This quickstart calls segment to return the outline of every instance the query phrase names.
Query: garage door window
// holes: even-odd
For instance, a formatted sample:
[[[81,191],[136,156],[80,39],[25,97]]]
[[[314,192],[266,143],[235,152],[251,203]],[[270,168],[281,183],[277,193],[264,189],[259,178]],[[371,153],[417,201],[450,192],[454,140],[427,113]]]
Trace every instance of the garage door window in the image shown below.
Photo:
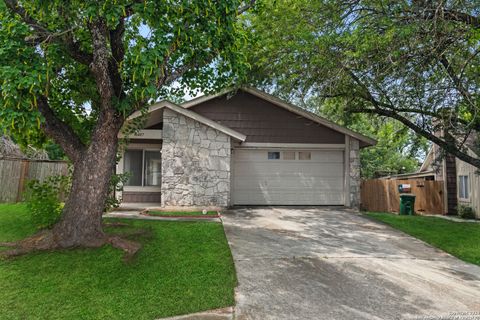
[[[295,152],[293,151],[284,151],[283,154],[283,160],[295,160]]]
[[[298,159],[301,160],[311,160],[311,152],[307,151],[301,151],[303,152],[298,152]]]
[[[292,151],[281,151],[283,152],[275,151],[271,151],[269,152],[268,153],[268,160],[290,160],[288,161],[297,160],[304,160],[302,161],[308,160],[306,161],[311,160],[311,151],[302,151],[298,152]]]
[[[271,160],[279,160],[280,158],[280,152],[268,152],[268,159]]]

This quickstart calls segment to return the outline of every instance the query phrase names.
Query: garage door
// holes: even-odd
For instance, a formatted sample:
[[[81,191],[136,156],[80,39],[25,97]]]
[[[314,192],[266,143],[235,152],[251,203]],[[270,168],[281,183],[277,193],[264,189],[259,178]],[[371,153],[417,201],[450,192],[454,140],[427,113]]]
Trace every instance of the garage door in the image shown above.
[[[237,205],[344,205],[344,151],[310,150],[250,150],[234,149],[233,203]]]

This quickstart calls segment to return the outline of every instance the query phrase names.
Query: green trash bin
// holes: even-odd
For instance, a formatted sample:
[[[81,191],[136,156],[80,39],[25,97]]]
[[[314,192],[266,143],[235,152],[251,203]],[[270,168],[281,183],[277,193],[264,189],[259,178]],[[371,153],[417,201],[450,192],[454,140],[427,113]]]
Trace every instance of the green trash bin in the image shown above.
[[[415,195],[411,194],[401,194],[400,197],[400,214],[403,215],[414,215],[415,213],[414,209],[415,201]]]

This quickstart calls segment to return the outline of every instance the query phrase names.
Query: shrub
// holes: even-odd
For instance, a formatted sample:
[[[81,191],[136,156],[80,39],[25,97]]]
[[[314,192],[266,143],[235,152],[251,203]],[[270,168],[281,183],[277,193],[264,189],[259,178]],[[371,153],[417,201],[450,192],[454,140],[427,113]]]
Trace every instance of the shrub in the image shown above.
[[[131,174],[128,171],[127,173],[119,174],[114,174],[111,179],[110,181],[109,192],[109,196],[107,197],[104,210],[107,211],[111,209],[118,208],[122,199],[117,199],[115,196],[115,192],[119,192],[123,191],[123,187],[130,177]]]
[[[476,217],[475,212],[471,206],[465,205],[459,205],[457,208],[458,216],[464,219],[475,219]]]
[[[32,223],[39,229],[48,228],[54,225],[58,220],[61,214],[63,208],[63,204],[62,200],[67,196],[71,184],[71,180],[69,176],[50,176],[42,182],[35,180],[29,181],[27,185],[27,196],[26,198],[27,206],[31,215]]]

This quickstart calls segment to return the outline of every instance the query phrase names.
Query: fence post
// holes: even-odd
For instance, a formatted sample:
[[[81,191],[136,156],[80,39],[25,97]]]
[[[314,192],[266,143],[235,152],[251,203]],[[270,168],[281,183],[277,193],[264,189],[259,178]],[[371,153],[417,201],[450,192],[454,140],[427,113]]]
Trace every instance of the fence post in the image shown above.
[[[385,183],[382,183],[382,184],[384,188],[386,196],[386,204],[387,212],[391,212],[391,208],[390,193],[390,184],[389,186],[390,180],[379,180]]]
[[[27,176],[28,176],[29,166],[30,162],[27,160],[22,160],[21,167],[19,182],[18,187],[16,202],[21,202],[25,187],[25,181]]]

